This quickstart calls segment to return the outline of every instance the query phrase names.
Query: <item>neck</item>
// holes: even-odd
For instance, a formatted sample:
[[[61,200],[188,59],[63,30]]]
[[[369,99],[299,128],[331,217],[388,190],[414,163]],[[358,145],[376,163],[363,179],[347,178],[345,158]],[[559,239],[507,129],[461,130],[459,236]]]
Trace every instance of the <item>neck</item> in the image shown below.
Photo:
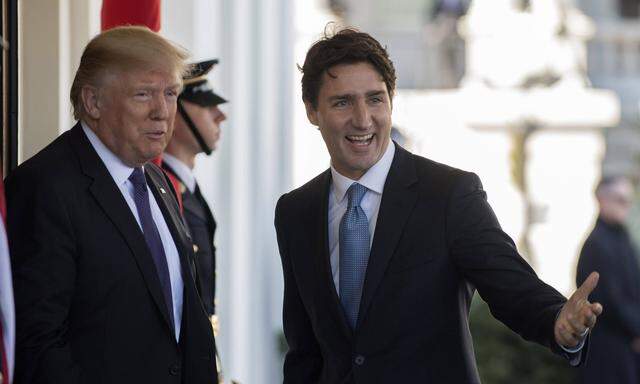
[[[168,145],[165,152],[170,154],[185,164],[191,169],[193,169],[195,165],[195,154],[192,153],[181,147],[172,145]]]
[[[622,227],[623,225],[623,223],[619,221],[605,215],[602,215],[602,212],[599,217],[600,219],[601,220],[606,224],[613,227]]]

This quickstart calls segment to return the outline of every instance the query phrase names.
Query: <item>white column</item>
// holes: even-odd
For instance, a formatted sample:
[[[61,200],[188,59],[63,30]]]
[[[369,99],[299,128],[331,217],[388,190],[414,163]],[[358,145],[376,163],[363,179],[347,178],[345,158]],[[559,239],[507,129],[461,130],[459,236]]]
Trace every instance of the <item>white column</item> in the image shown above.
[[[61,116],[60,106],[58,102],[62,86],[59,75],[62,71],[61,62],[64,58],[60,48],[61,10],[66,1],[48,1],[26,0],[20,2],[19,53],[19,93],[20,97],[19,112],[19,163],[31,157],[50,142],[58,135]]]
[[[243,383],[269,384],[280,381],[282,367],[278,352],[277,335],[281,327],[282,275],[273,225],[273,214],[277,198],[288,189],[291,170],[290,159],[293,112],[292,83],[296,69],[293,57],[292,0],[223,0],[215,1],[193,0],[163,0],[161,34],[188,48],[195,59],[220,58],[220,63],[213,71],[209,79],[216,91],[230,101],[221,108],[229,117],[222,125],[222,138],[217,150],[210,157],[200,156],[196,164],[196,173],[205,195],[211,204],[218,224],[216,237],[218,269],[217,287],[221,333],[217,341],[227,379],[235,379]]]
[[[20,3],[19,50],[20,101],[19,112],[19,163],[35,154],[73,124],[69,94],[70,87],[82,50],[90,38],[98,32],[99,0],[60,0],[50,1],[24,0]]]

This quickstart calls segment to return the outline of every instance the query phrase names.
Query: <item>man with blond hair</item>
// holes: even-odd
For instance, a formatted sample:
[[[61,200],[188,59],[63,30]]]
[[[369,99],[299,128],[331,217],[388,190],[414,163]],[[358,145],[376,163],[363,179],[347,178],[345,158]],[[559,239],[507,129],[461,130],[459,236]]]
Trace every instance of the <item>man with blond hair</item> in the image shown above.
[[[71,89],[71,98],[78,123],[16,169],[7,179],[8,223],[16,297],[17,328],[16,383],[217,383],[214,339],[207,317],[197,293],[190,266],[193,255],[191,240],[181,219],[174,193],[161,170],[149,162],[163,151],[171,135],[177,100],[185,67],[186,52],[146,28],[138,27],[121,27],[100,34],[86,46]]]

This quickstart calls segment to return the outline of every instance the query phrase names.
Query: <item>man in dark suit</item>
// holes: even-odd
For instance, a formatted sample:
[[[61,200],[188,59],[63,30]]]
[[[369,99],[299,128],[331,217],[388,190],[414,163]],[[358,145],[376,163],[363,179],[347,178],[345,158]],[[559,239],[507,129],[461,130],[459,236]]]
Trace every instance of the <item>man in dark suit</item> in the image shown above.
[[[147,161],[160,155],[171,135],[186,53],[150,30],[140,27],[120,27],[100,34],[85,47],[71,90],[71,98],[78,123],[16,169],[7,180],[8,230],[16,294],[17,334],[16,383],[87,384],[110,383],[216,383],[215,346],[211,328],[196,290],[190,265],[193,256],[192,245],[181,219],[174,193],[162,171]]]
[[[193,69],[184,80],[184,88],[178,99],[178,111],[174,125],[174,133],[163,155],[162,167],[175,182],[182,202],[183,214],[189,228],[194,245],[196,278],[197,287],[207,312],[216,330],[217,321],[215,315],[215,278],[216,270],[214,238],[217,225],[212,212],[200,189],[194,175],[195,157],[202,152],[209,156],[213,151],[220,137],[220,124],[226,119],[226,115],[220,110],[219,105],[227,101],[214,92],[207,79],[207,74],[219,60],[207,60],[192,65]]]
[[[576,279],[577,284],[582,284],[592,270],[599,270],[602,276],[598,287],[592,292],[592,298],[606,306],[608,310],[602,316],[598,327],[592,331],[590,346],[591,350],[588,362],[580,368],[579,382],[586,384],[605,383],[628,384],[640,382],[640,269],[636,251],[624,224],[631,208],[633,196],[633,187],[628,179],[621,177],[606,177],[599,184],[596,190],[596,197],[599,203],[600,213],[592,232],[584,243],[578,263]]]
[[[568,301],[554,289],[540,281],[527,263],[520,257],[511,239],[501,230],[477,176],[415,155],[390,141],[392,96],[395,88],[395,72],[385,49],[368,34],[346,29],[318,41],[309,49],[303,66],[302,92],[309,121],[318,127],[331,157],[331,168],[278,201],[275,222],[284,274],[284,331],[289,346],[284,365],[284,383],[479,383],[468,324],[469,307],[475,288],[488,303],[494,316],[525,338],[547,346],[576,364],[581,363],[586,337],[603,307],[586,299],[598,280],[594,273]]]

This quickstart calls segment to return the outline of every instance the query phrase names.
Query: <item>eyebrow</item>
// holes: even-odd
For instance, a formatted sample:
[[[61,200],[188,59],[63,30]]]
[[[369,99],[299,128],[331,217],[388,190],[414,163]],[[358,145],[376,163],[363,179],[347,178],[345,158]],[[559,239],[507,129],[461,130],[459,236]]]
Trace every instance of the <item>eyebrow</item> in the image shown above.
[[[340,100],[347,99],[351,99],[355,97],[357,95],[353,94],[341,94],[337,95],[331,96],[327,99],[330,101]],[[386,94],[384,90],[372,90],[374,91],[369,91],[365,93],[365,97],[370,97],[375,96],[382,95]]]
[[[176,83],[169,85],[165,87],[157,86],[151,83],[143,82],[145,83],[133,84],[132,83],[131,88],[137,90],[141,89],[146,90],[150,90],[171,89],[179,89],[183,86],[179,83]]]

